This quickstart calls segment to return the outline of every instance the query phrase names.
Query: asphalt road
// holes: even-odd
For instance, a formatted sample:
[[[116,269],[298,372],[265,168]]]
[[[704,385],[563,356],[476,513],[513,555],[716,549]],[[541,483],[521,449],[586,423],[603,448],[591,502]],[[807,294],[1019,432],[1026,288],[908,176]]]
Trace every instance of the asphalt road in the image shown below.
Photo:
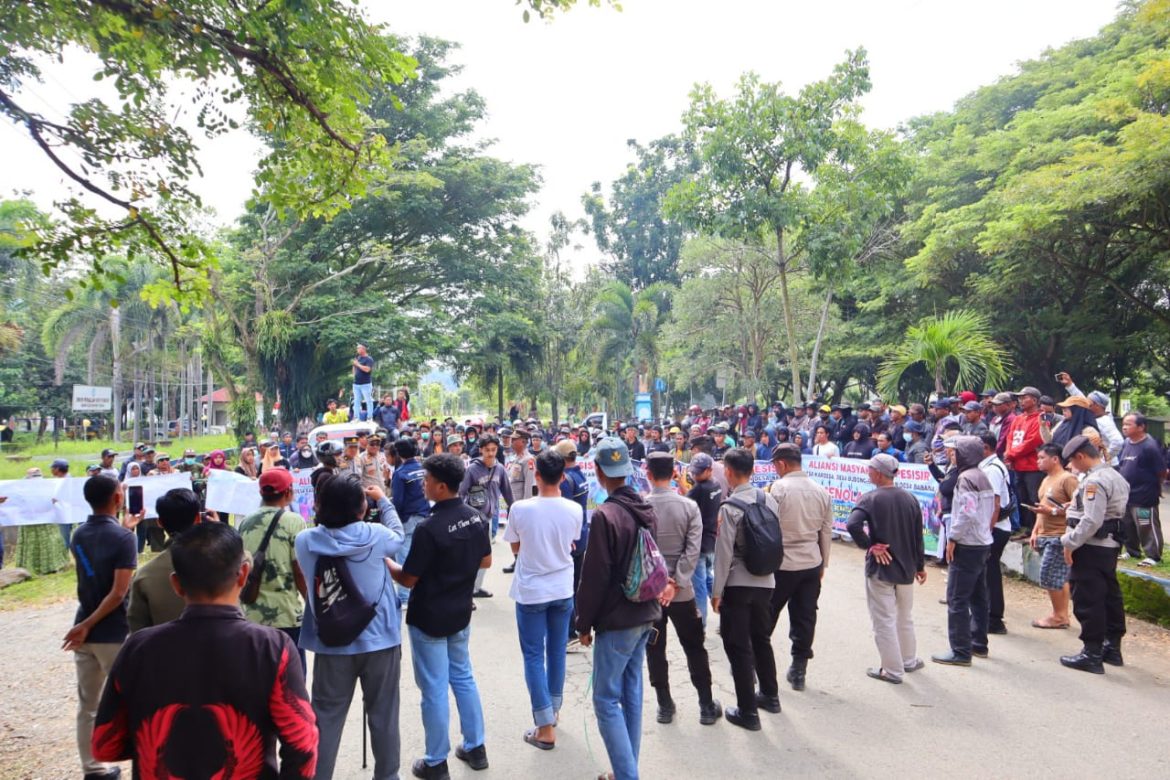
[[[1007,636],[991,636],[990,657],[967,669],[929,664],[898,687],[867,678],[864,670],[878,664],[865,603],[861,553],[850,543],[836,543],[821,598],[817,639],[806,692],[792,692],[781,679],[782,715],[761,714],[764,730],[752,734],[724,722],[701,727],[681,651],[673,635],[669,637],[673,693],[680,710],[673,724],[661,726],[654,721],[654,694],[646,683],[640,768],[643,778],[736,778],[765,776],[836,777],[978,776],[983,777],[1166,777],[1170,759],[1170,632],[1132,619],[1125,646],[1126,666],[1099,677],[1062,668],[1057,657],[1078,650],[1076,623],[1068,632],[1031,629],[1030,620],[1045,614],[1046,595],[1031,584],[1013,581],[1007,585]],[[507,576],[499,570],[506,549],[498,543],[497,566],[488,574],[487,585],[496,597],[478,601],[471,637],[473,662],[485,712],[490,769],[478,774],[451,757],[452,778],[593,778],[609,767],[592,710],[589,686],[591,667],[589,652],[569,655],[567,681],[556,750],[545,753],[523,743],[521,736],[532,724]],[[946,611],[938,601],[945,591],[945,572],[930,566],[927,583],[916,591],[915,615],[920,656],[946,650]],[[418,692],[409,665],[409,647],[405,645],[401,694],[402,777],[410,777],[410,760],[423,754]],[[356,696],[338,760],[338,778],[372,777],[372,768],[361,770],[360,697]],[[711,624],[707,639],[717,696],[725,705],[735,704],[731,676],[722,645]],[[788,664],[787,620],[782,618],[773,641],[781,674]],[[458,738],[458,723],[451,724],[453,745]]]

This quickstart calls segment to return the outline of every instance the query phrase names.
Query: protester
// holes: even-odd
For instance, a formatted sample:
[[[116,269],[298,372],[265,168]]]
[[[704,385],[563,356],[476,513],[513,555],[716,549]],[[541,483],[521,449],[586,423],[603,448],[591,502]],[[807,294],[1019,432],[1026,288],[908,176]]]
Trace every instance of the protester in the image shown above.
[[[920,422],[912,419],[903,424],[903,439],[906,443],[904,454],[905,462],[913,464],[925,464],[930,454],[925,439],[926,427]]]
[[[1038,465],[1045,477],[1040,487],[1038,504],[1030,508],[1038,518],[1029,541],[1032,548],[1041,552],[1040,586],[1047,590],[1052,606],[1051,615],[1032,621],[1032,627],[1044,629],[1064,629],[1070,626],[1068,572],[1060,539],[1066,529],[1066,508],[1075,495],[1078,484],[1076,476],[1065,470],[1061,457],[1061,450],[1053,444],[1045,444],[1038,452]]]
[[[573,602],[573,545],[582,532],[583,514],[578,504],[562,496],[560,486],[564,477],[565,459],[555,451],[545,451],[536,460],[537,497],[521,500],[511,506],[504,538],[518,559],[510,595],[516,603],[516,619],[524,665],[524,674],[536,727],[523,733],[525,742],[545,751],[555,747],[558,715],[563,701],[567,645]],[[574,442],[566,441],[575,456]]]
[[[724,495],[724,488],[715,481],[713,475],[715,463],[709,454],[702,452],[694,452],[688,470],[693,485],[686,495],[698,505],[703,526],[699,555],[692,580],[696,601],[704,628],[707,624],[709,599],[713,586],[715,551],[719,509]]]
[[[312,469],[319,465],[313,449],[309,444],[307,436],[302,435],[297,437],[297,445],[289,460],[291,470]]]
[[[455,695],[463,741],[455,748],[455,756],[477,770],[488,768],[482,707],[468,652],[474,581],[479,570],[490,568],[492,557],[488,526],[481,513],[459,500],[459,488],[466,472],[461,459],[448,453],[431,456],[423,464],[425,494],[433,504],[431,515],[416,527],[410,553],[403,564],[389,564],[394,580],[411,590],[406,619],[409,628],[415,679],[421,693],[421,707],[426,743],[425,756],[413,762],[412,771],[420,779],[448,777],[449,729],[448,686]]]
[[[593,704],[599,730],[609,758],[615,780],[637,780],[641,733],[643,657],[653,624],[661,618],[661,606],[657,600],[635,602],[627,598],[621,586],[638,543],[639,529],[655,530],[656,517],[652,508],[625,481],[634,472],[626,443],[608,436],[596,444],[595,457],[598,484],[609,495],[604,503],[594,511],[577,599],[577,627],[581,646],[589,647],[596,640],[593,656]]]
[[[47,575],[61,570],[69,564],[68,549],[57,523],[26,524],[19,527],[19,544],[16,565],[35,575]],[[43,473],[39,467],[32,467],[26,470],[25,479],[43,479]]]
[[[775,574],[775,586],[771,600],[771,634],[774,630],[780,615],[787,606],[792,663],[785,677],[795,691],[805,690],[808,661],[814,657],[812,649],[821,584],[828,564],[833,534],[832,501],[827,491],[811,479],[802,469],[801,453],[793,444],[777,446],[772,459],[778,478],[771,485],[768,492],[776,504],[784,543],[784,555],[780,568]]]
[[[257,462],[257,450],[248,446],[240,451],[239,462],[234,469],[235,473],[245,476],[251,479],[256,479],[259,475],[259,470]]]
[[[830,442],[830,433],[828,427],[822,426],[815,429],[814,436],[814,443],[812,449],[812,454],[819,457],[835,458],[840,456],[840,452],[836,444]]]
[[[978,437],[981,441],[983,458],[978,466],[990,482],[994,497],[992,540],[986,563],[986,576],[989,610],[988,633],[996,635],[1007,634],[1004,618],[1005,606],[1001,559],[1012,532],[1012,513],[1014,509],[1008,469],[996,455],[997,437],[985,429]]]
[[[696,605],[693,578],[700,552],[703,530],[702,516],[696,502],[680,495],[671,485],[675,471],[675,461],[670,453],[654,452],[647,455],[647,475],[652,489],[646,500],[654,510],[656,518],[655,540],[665,560],[672,585],[670,598],[662,599],[662,615],[655,624],[653,640],[648,643],[647,659],[650,680],[658,701],[657,723],[671,723],[676,712],[676,705],[671,694],[666,653],[668,617],[684,650],[691,681],[698,695],[700,724],[711,725],[722,715],[722,705],[712,696],[712,680],[707,651],[704,646],[704,628],[701,615]]]
[[[349,421],[349,411],[345,408],[340,408],[336,399],[330,398],[326,403],[327,410],[322,417],[322,423],[326,425],[345,423]]]
[[[726,453],[723,460],[731,493],[720,509],[718,534],[716,544],[714,587],[712,593],[712,609],[721,615],[721,637],[732,671],[738,706],[726,708],[725,715],[728,722],[752,731],[760,730],[759,707],[776,714],[781,710],[775,664],[770,635],[773,624],[771,600],[775,582],[774,572],[759,574],[749,571],[745,561],[746,540],[743,522],[747,503],[761,503],[776,521],[776,537],[780,534],[775,499],[750,484],[755,462],[750,452],[734,447]]]
[[[580,580],[584,554],[587,546],[589,528],[587,506],[589,494],[588,481],[581,468],[577,463],[578,451],[571,440],[566,440],[557,444],[553,449],[565,459],[564,478],[560,484],[560,495],[574,502],[580,509],[582,521],[578,538],[573,542],[571,555],[573,563],[573,586],[572,593],[576,593]],[[576,626],[576,609],[575,599],[568,631],[569,643],[568,649],[574,652],[580,649]]]
[[[296,537],[307,528],[304,519],[294,510],[288,509],[294,500],[292,473],[284,469],[271,468],[259,477],[259,490],[262,506],[238,522],[237,527],[246,550],[255,562],[259,550],[264,549],[264,566],[259,575],[259,587],[253,602],[243,604],[245,616],[251,621],[277,629],[289,635],[293,642],[298,644],[304,615],[303,600],[307,598],[306,578],[298,562],[295,543]],[[301,649],[300,661],[305,665],[305,657]]]
[[[1095,417],[1096,427],[1100,432],[1103,443],[1106,448],[1106,461],[1115,466],[1119,463],[1117,459],[1124,442],[1125,438],[1119,430],[1109,410],[1110,404],[1108,395],[1099,391],[1092,391],[1086,397],[1090,403],[1089,409]],[[1071,397],[1084,396],[1067,372],[1061,372],[1057,377],[1064,386]]]
[[[299,646],[314,653],[312,705],[321,732],[316,778],[333,777],[342,733],[350,709],[355,683],[360,681],[374,759],[374,777],[396,778],[400,763],[399,694],[401,663],[400,607],[390,582],[385,562],[398,551],[403,539],[402,527],[392,506],[377,487],[363,489],[359,478],[349,475],[330,475],[318,482],[316,526],[295,536],[296,563],[314,585],[308,590]],[[340,598],[373,607],[356,637],[335,636],[329,630],[335,623],[322,614]],[[388,524],[363,523],[367,510],[367,498],[375,499]],[[350,592],[344,578],[336,580],[331,567],[344,567],[356,592]]]
[[[1023,508],[1037,504],[1039,486],[1043,476],[1036,465],[1036,452],[1043,443],[1040,428],[1038,401],[1041,393],[1034,387],[1025,387],[1017,394],[1021,410],[1011,422],[1007,432],[1007,440],[1003,460],[1013,472],[1015,491],[1021,505],[1020,514],[1020,532],[1012,538],[1023,539],[1029,538],[1035,522],[1035,514],[1029,509]]]
[[[362,344],[356,344],[356,357],[352,360],[353,374],[353,388],[354,406],[361,421],[366,421],[373,417],[372,373],[374,365],[373,359],[369,356],[366,346]]]
[[[414,532],[418,525],[430,515],[431,509],[424,492],[424,470],[418,459],[418,449],[414,439],[404,436],[394,443],[394,450],[399,462],[393,473],[391,483],[393,505],[402,521],[404,532],[404,541],[393,559],[399,564],[403,563],[410,551]],[[404,606],[409,596],[409,589],[395,582],[395,587],[400,600]]]
[[[1147,419],[1139,412],[1131,412],[1123,418],[1122,431],[1126,438],[1118,456],[1120,474],[1126,479],[1130,489],[1124,524],[1125,556],[1142,557],[1137,565],[1146,567],[1155,565],[1162,561],[1163,539],[1159,508],[1163,484],[1167,475],[1167,468],[1158,445],[1147,433]]]
[[[171,547],[174,589],[183,596],[186,607],[178,620],[134,634],[126,642],[109,672],[92,741],[94,757],[107,761],[134,760],[135,777],[310,777],[318,770],[317,757],[317,727],[307,698],[302,670],[294,660],[294,644],[286,636],[243,620],[237,602],[250,570],[240,538],[230,525],[206,522],[176,537]],[[279,767],[275,743],[281,741]]]
[[[918,501],[911,493],[893,484],[900,466],[891,456],[878,454],[869,461],[868,476],[875,489],[862,495],[851,511],[847,528],[856,544],[866,550],[865,574],[867,602],[881,665],[867,670],[868,677],[900,685],[904,675],[922,669],[925,663],[918,656],[913,620],[913,582],[926,582],[922,511]]]
[[[1074,613],[1081,626],[1080,638],[1084,646],[1079,654],[1060,657],[1060,662],[1066,667],[1098,674],[1104,673],[1102,663],[1122,666],[1121,640],[1126,632],[1124,604],[1116,573],[1122,523],[1129,500],[1129,486],[1125,479],[1102,459],[1100,451],[1087,437],[1079,436],[1071,440],[1062,451],[1062,458],[1082,477],[1073,501],[1067,512],[1068,528],[1061,538],[1066,563],[1070,566],[1069,578]]]
[[[103,764],[93,751],[94,725],[103,686],[122,644],[129,633],[127,610],[132,577],[137,564],[137,543],[132,528],[142,521],[144,513],[128,516],[125,528],[116,518],[123,504],[123,488],[117,480],[103,475],[89,478],[83,486],[84,497],[93,514],[72,534],[71,545],[76,564],[78,605],[73,627],[64,636],[63,649],[74,653],[78,691],[77,741],[83,773],[86,780],[120,777],[120,769]]]
[[[185,607],[185,601],[174,589],[171,581],[172,565],[170,548],[177,536],[198,524],[202,518],[199,497],[187,488],[177,488],[169,491],[157,500],[155,509],[159,524],[166,533],[166,544],[162,552],[139,568],[132,579],[127,618],[131,634],[145,628],[169,622],[178,618]]]

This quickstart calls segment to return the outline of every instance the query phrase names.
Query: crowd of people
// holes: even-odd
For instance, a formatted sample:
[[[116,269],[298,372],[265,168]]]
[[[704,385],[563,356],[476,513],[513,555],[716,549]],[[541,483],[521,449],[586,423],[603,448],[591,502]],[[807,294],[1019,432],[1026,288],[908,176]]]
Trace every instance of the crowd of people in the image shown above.
[[[235,470],[258,481],[262,507],[230,522],[204,510],[196,491],[175,489],[157,501],[160,554],[138,569],[144,512],[125,512],[124,475],[162,468],[146,446],[117,468],[107,455],[84,487],[93,514],[68,541],[78,572],[79,612],[63,646],[75,654],[79,691],[78,746],[86,778],[117,777],[109,763],[134,758],[138,777],[211,775],[233,760],[240,776],[333,776],[355,687],[361,683],[376,777],[396,777],[400,766],[399,711],[402,644],[407,633],[425,740],[409,769],[418,778],[447,778],[450,755],[479,771],[489,766],[485,721],[468,643],[477,599],[491,598],[483,574],[497,563],[509,575],[532,723],[522,740],[540,751],[555,750],[568,653],[592,648],[592,705],[611,768],[602,778],[638,778],[644,664],[656,698],[656,721],[668,725],[684,709],[671,687],[666,649],[669,623],[684,653],[699,722],[762,730],[765,713],[781,712],[780,680],[772,640],[781,615],[787,612],[790,661],[783,678],[794,691],[805,691],[813,657],[818,603],[834,537],[847,536],[866,551],[866,595],[879,662],[866,674],[895,685],[922,668],[912,617],[914,585],[928,578],[922,510],[915,496],[894,484],[903,463],[925,464],[938,481],[939,561],[947,570],[948,647],[929,660],[962,667],[991,653],[989,636],[1006,634],[1000,555],[1013,536],[1038,550],[1053,610],[1031,623],[1036,629],[1068,629],[1070,606],[1080,625],[1081,651],[1059,659],[1066,667],[1094,673],[1121,663],[1125,619],[1115,572],[1119,553],[1160,561],[1162,544],[1158,507],[1166,463],[1140,412],[1129,412],[1118,430],[1101,393],[1082,394],[1068,378],[1069,397],[1049,405],[1038,391],[966,393],[921,404],[821,404],[698,408],[662,424],[617,423],[611,430],[527,419],[414,420],[405,388],[376,405],[367,393],[358,415],[377,427],[341,442],[288,432],[243,441]],[[830,494],[802,469],[808,456],[861,459],[874,487],[852,506],[846,529],[835,528]],[[715,618],[734,684],[735,703],[715,700],[706,633]],[[312,469],[315,504],[312,524],[291,510],[295,469]],[[222,451],[183,463],[201,476],[232,465]],[[752,485],[758,460],[771,461],[777,477],[765,490]],[[455,700],[461,737],[451,750],[448,690]],[[588,457],[603,496],[593,496],[580,464]],[[509,556],[495,560],[502,513]],[[181,658],[186,674],[176,677],[159,670]],[[333,401],[322,422],[345,422]],[[312,653],[311,691],[306,686],[307,654]],[[360,349],[354,377],[368,365]]]

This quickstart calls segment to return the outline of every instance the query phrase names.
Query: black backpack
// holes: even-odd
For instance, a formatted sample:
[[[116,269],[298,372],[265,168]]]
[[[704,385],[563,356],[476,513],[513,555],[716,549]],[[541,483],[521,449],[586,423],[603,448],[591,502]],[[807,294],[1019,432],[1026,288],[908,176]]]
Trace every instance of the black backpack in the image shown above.
[[[756,502],[749,504],[734,498],[729,498],[724,501],[724,505],[730,505],[742,511],[743,515],[741,522],[744,544],[744,563],[750,573],[757,576],[771,575],[779,569],[784,554],[781,529],[778,516],[771,509],[762,490],[756,489]]]
[[[346,558],[337,556],[320,556],[314,574],[314,591],[312,605],[318,636],[327,647],[340,647],[352,643],[367,627],[377,612],[378,599],[371,602],[366,601],[358,589],[349,569],[349,563]],[[386,587],[384,578],[382,588]]]

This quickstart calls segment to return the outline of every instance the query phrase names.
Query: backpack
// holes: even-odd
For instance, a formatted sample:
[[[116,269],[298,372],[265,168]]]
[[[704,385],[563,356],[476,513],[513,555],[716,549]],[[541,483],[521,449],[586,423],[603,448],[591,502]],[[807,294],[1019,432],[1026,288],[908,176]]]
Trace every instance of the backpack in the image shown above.
[[[666,563],[648,527],[639,525],[634,548],[622,586],[624,595],[630,602],[641,603],[656,600],[666,587],[669,581],[669,574]]]
[[[1010,516],[1011,526],[1013,532],[1020,530],[1019,504],[1018,497],[1014,485],[1014,481],[1004,468],[997,463],[993,462],[992,465],[1004,473],[1004,479],[1007,486],[1009,496],[1008,505],[1000,508],[1000,517]]]
[[[252,566],[245,585],[240,594],[240,601],[245,604],[254,604],[257,600],[264,575],[266,560],[266,552],[273,534],[285,510],[281,508],[274,516],[264,536],[260,545],[252,557]]]
[[[320,556],[314,574],[312,607],[318,635],[324,645],[331,647],[340,647],[352,643],[362,633],[372,620],[377,610],[377,601],[367,602],[358,589],[349,569],[349,563],[346,558],[337,556]]]
[[[756,489],[756,502],[749,504],[734,498],[726,499],[723,503],[739,509],[743,514],[741,524],[744,542],[744,563],[750,573],[757,576],[771,575],[778,570],[783,559],[783,544],[779,518],[767,504],[763,490]]]

